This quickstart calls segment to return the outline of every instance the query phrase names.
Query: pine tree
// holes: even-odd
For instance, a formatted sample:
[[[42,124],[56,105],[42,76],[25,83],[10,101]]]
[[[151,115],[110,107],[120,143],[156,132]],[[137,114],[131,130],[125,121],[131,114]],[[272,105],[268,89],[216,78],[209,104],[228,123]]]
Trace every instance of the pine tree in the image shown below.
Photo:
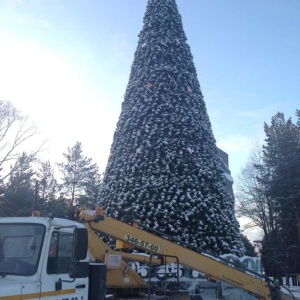
[[[54,170],[51,165],[52,164],[49,161],[45,162],[41,162],[40,166],[38,170],[39,188],[39,195],[41,199],[45,202],[51,201],[52,200],[56,198],[56,195],[58,191],[58,184],[56,179],[55,178],[54,174]]]
[[[101,183],[100,176],[97,165],[91,163],[92,159],[87,157],[83,155],[82,150],[82,146],[80,142],[77,142],[72,148],[68,148],[68,153],[64,153],[63,156],[65,157],[66,161],[58,164],[59,168],[63,175],[62,180],[63,182],[62,187],[62,193],[68,200],[70,210],[72,211],[75,206],[78,205],[82,206],[92,203],[90,202],[96,203],[96,197],[98,196]]]
[[[42,215],[49,215],[47,214],[52,213],[56,216],[57,216],[56,211],[53,211],[53,208],[56,208],[55,202],[57,202],[56,200],[58,195],[59,187],[57,180],[55,179],[54,170],[51,165],[52,164],[48,161],[44,162],[41,162],[37,172],[38,182],[38,187],[37,185],[38,193],[38,198],[39,202],[43,204],[44,211],[42,211]],[[51,204],[53,203],[54,205]]]
[[[264,128],[266,135],[266,144],[264,147],[264,155],[265,167],[269,170],[268,191],[268,195],[274,200],[274,210],[278,220],[282,242],[284,246],[289,245],[296,244],[300,245],[300,201],[299,197],[300,191],[300,134],[299,119],[297,124],[294,124],[290,117],[286,120],[283,113],[278,113],[272,117],[270,126],[266,122]],[[290,228],[294,228],[293,232]]]
[[[224,177],[204,100],[200,88],[191,52],[183,28],[181,18],[175,0],[149,0],[144,20],[144,26],[139,36],[139,40],[120,116],[114,136],[110,156],[104,176],[103,188],[101,192],[101,204],[105,206],[109,215],[123,219],[125,215],[131,214],[145,225],[217,254],[230,253],[241,255],[244,249],[239,232],[239,225],[234,214],[234,202],[226,189]]]
[[[241,237],[246,250],[245,255],[251,257],[257,257],[257,253],[255,252],[255,248],[251,242],[246,235],[242,234],[241,233]]]
[[[14,171],[10,173],[9,179],[6,185],[5,190],[3,197],[3,201],[1,209],[1,216],[30,216],[32,212],[35,195],[34,190],[34,183],[33,176],[35,173],[31,165],[33,157],[23,152],[18,158],[13,166],[11,167]]]

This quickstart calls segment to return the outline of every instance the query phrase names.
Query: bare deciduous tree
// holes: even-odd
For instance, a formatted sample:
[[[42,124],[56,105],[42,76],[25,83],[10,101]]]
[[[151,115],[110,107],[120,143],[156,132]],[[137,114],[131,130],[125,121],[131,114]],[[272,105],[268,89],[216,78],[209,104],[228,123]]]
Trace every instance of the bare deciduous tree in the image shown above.
[[[15,163],[19,158],[19,154],[23,151],[22,146],[31,138],[35,136],[38,132],[36,127],[31,123],[27,117],[21,115],[21,114],[10,102],[6,101],[0,101],[0,161],[1,181],[5,180],[10,174],[14,172],[14,167],[9,168],[9,166],[16,166]],[[29,154],[33,159],[37,153],[42,149],[42,144],[33,151],[33,152]]]
[[[262,179],[264,179],[266,175],[266,170],[263,165],[262,147],[257,144],[255,144],[252,149],[247,163],[241,171],[236,184],[236,194],[237,206],[236,211],[239,217],[245,217],[251,220],[249,223],[245,225],[245,228],[259,228],[263,230],[265,236],[269,236],[270,233],[273,232],[276,226],[276,217],[273,210],[273,204],[266,191],[266,187]]]

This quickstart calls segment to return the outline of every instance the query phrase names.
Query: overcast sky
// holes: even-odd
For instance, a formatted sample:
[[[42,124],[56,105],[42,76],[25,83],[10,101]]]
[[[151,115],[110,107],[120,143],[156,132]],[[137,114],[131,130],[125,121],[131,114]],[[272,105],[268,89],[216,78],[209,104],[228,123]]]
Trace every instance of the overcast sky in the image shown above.
[[[147,0],[0,0],[0,99],[10,101],[39,127],[42,139],[48,139],[46,157],[55,162],[62,160],[62,153],[78,141],[82,142],[84,154],[91,158],[104,171],[130,72],[139,33],[142,27]],[[270,122],[271,117],[279,111],[294,118],[295,110],[300,108],[300,0],[294,0],[208,0],[177,0],[187,38],[193,54],[198,76],[218,146],[229,154],[230,166],[234,179],[246,162],[251,146],[257,138],[263,139],[263,122]]]

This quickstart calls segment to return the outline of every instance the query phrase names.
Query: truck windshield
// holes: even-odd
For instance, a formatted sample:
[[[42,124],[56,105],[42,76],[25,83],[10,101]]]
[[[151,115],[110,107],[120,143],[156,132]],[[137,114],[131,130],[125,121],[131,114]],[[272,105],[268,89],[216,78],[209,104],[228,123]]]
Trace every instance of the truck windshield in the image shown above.
[[[39,224],[3,223],[0,226],[0,276],[12,275],[27,276],[33,275],[36,272],[42,247],[45,231],[45,226],[40,224]]]

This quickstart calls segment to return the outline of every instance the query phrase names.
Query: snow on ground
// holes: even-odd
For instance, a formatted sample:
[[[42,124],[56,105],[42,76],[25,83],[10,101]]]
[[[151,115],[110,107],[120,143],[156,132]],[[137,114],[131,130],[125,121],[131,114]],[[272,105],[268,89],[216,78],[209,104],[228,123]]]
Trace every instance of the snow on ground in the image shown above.
[[[203,289],[203,291],[201,294],[203,300],[216,300],[215,289],[214,289],[208,288],[210,289]],[[296,287],[288,287],[291,292],[293,293],[294,297],[295,300],[300,300],[300,289],[299,285],[298,287],[294,286]],[[241,298],[237,295],[232,295],[228,297],[230,297],[230,300],[241,300]],[[224,299],[229,300],[229,298],[224,297]],[[282,292],[286,292],[283,288],[282,291]]]
[[[289,286],[291,287],[287,287],[292,293],[295,298],[295,300],[299,300],[300,298],[300,286]],[[282,290],[282,292],[287,294],[288,293],[284,288],[280,289]]]

